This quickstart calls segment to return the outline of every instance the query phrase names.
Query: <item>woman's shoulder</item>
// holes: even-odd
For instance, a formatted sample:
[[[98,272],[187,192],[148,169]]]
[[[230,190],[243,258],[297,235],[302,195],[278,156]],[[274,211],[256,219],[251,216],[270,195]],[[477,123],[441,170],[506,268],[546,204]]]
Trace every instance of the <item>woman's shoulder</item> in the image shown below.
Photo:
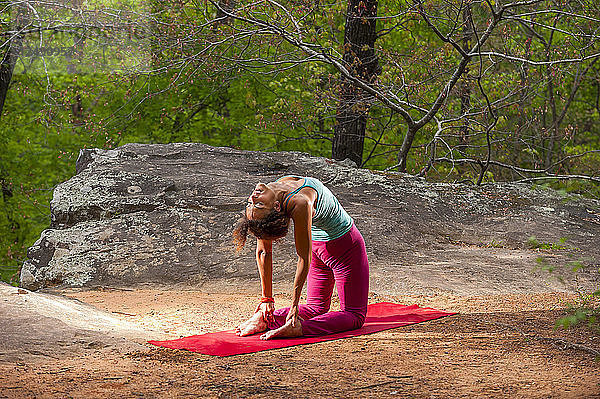
[[[308,212],[311,216],[314,212],[314,205],[316,198],[314,194],[314,190],[306,190],[302,189],[288,201],[287,207],[286,207],[289,214],[293,219],[296,214],[301,216]]]

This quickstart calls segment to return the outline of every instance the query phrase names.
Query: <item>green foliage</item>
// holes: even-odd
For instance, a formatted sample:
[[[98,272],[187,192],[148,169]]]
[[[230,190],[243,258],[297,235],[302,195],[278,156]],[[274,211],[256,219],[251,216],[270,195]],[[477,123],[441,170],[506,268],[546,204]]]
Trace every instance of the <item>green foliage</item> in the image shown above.
[[[43,88],[35,78],[17,75],[14,80],[7,100],[0,130],[0,180],[2,184],[2,196],[0,196],[0,228],[3,234],[0,235],[0,264],[3,281],[9,281],[24,260],[26,248],[32,245],[39,236],[40,232],[49,225],[49,204],[54,186],[72,174],[74,168],[72,154],[76,153],[79,148],[98,145],[97,141],[89,139],[81,127],[64,128],[60,108],[46,109],[39,107],[34,98],[43,98]]]
[[[588,307],[583,304],[588,302],[586,301],[581,304],[576,306],[572,305],[569,308],[570,315],[563,317],[556,321],[555,328],[560,328],[567,329],[578,324],[585,323],[591,328],[598,329],[598,317],[600,317],[600,309],[598,308]]]
[[[589,293],[579,293],[578,299],[575,303],[569,304],[567,310],[569,314],[568,315],[557,320],[555,324],[555,328],[561,328],[566,329],[579,324],[585,324],[590,328],[597,331],[600,331],[600,290]]]
[[[585,324],[593,330],[600,331],[600,289],[590,292],[583,290],[577,286],[577,298],[575,302],[567,304],[567,316],[558,319],[555,323],[555,328],[562,328],[566,329],[579,324]],[[559,281],[564,284],[566,279],[561,273],[567,273],[567,275],[576,276],[577,274],[587,270],[592,266],[586,265],[584,260],[579,259],[571,261],[561,267],[551,265],[545,257],[539,256],[536,260],[537,266],[540,270],[544,270],[551,274]],[[600,267],[594,271],[600,273]],[[531,238],[529,242],[531,246]]]
[[[498,241],[494,239],[490,242],[486,244],[484,244],[484,247],[489,248],[506,248],[506,244],[502,241]]]
[[[559,243],[540,243],[534,235],[528,238],[527,244],[530,249],[555,250],[565,250],[569,248],[568,246],[564,245],[566,243],[567,239],[563,237],[559,239]]]

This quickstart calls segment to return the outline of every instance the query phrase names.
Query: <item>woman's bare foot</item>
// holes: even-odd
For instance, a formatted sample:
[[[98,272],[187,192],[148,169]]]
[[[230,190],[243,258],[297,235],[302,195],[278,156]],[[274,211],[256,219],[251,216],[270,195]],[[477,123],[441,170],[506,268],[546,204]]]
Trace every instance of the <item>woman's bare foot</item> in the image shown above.
[[[240,332],[245,329],[248,324],[250,323],[251,319],[248,319],[240,324],[235,330],[236,335],[239,335]]]
[[[267,328],[267,324],[263,317],[262,312],[256,312],[250,319],[244,322],[237,327],[235,333],[239,336],[246,336],[254,334],[265,331]]]
[[[296,337],[303,335],[302,330],[301,322],[298,320],[295,327],[292,327],[291,320],[288,320],[286,324],[279,328],[272,330],[268,331],[259,337],[263,340],[268,340],[273,338]]]

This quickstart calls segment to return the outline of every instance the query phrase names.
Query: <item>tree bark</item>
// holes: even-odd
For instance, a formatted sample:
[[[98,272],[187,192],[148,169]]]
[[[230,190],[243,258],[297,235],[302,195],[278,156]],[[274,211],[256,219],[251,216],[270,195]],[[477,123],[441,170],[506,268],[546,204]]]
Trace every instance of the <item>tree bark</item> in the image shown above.
[[[471,41],[474,34],[471,5],[466,3],[462,13],[463,23],[462,49],[467,52],[471,49]],[[461,115],[466,115],[469,111],[471,107],[470,101],[471,93],[471,88],[468,79],[469,69],[467,66],[464,72],[460,91]],[[461,153],[465,152],[469,142],[469,119],[464,117],[459,133],[459,144],[457,148]]]
[[[218,2],[217,15],[216,13],[217,20],[215,24],[231,24],[234,20],[226,13],[232,13],[235,9],[236,4],[235,0],[219,0]]]
[[[378,60],[375,54],[376,28],[377,0],[349,0],[346,19],[344,43],[344,64],[353,76],[368,82],[373,82],[379,72]],[[362,158],[367,120],[372,97],[342,77],[334,133],[332,151],[332,158],[340,160],[348,158],[355,162],[358,166],[362,166]]]
[[[12,77],[14,69],[22,47],[22,38],[17,35],[11,41],[5,53],[2,57],[0,65],[0,120],[2,119],[3,109]]]
[[[555,90],[553,69],[553,65],[549,64],[546,68],[546,81],[547,85],[546,87],[549,106],[552,113],[552,126],[547,129],[544,129],[544,132],[549,132],[548,146],[544,146],[545,150],[544,158],[540,160],[545,167],[549,167],[550,163],[551,163],[554,150],[554,143],[555,139],[558,134],[557,118],[556,99],[554,94]],[[551,57],[551,52],[555,30],[552,31],[545,47],[546,55],[546,62],[550,61]],[[555,29],[558,21],[556,18],[553,23],[553,27]],[[543,143],[546,140],[542,140]],[[545,125],[545,118],[544,123]]]
[[[421,127],[411,126],[407,129],[398,157],[398,172],[406,172],[408,153],[412,147],[412,143],[417,132]]]

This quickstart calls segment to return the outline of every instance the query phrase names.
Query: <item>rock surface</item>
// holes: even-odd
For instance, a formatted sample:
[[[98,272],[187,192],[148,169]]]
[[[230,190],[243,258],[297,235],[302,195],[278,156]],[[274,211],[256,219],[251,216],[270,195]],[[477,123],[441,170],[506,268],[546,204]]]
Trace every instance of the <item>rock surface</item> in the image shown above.
[[[572,290],[582,285],[592,286],[599,275],[594,271],[579,273],[578,282],[561,283],[544,272],[533,272],[540,253],[558,266],[578,258],[591,265],[599,265],[600,202],[521,184],[490,184],[477,187],[454,184],[434,184],[403,174],[386,174],[355,168],[345,163],[294,152],[274,153],[252,152],[194,144],[145,145],[129,144],[113,150],[82,150],[76,165],[77,175],[56,187],[51,205],[51,225],[31,248],[21,273],[21,286],[34,290],[51,286],[66,287],[169,285],[178,284],[197,287],[212,281],[225,281],[241,289],[258,290],[257,275],[251,241],[242,252],[236,254],[231,241],[231,232],[250,192],[258,181],[268,182],[287,174],[315,176],[327,184],[354,219],[366,240],[371,269],[371,290],[385,294],[446,292],[461,294],[521,293]],[[274,281],[292,281],[296,262],[292,233],[275,246]],[[531,250],[526,243],[532,235],[542,244],[556,244],[566,238],[566,243],[550,251]]]
[[[0,283],[0,325],[2,325],[2,340],[0,344],[0,363],[21,361],[33,359],[61,359],[67,356],[77,356],[96,351],[125,353],[131,351],[145,351],[144,340],[161,334],[145,330],[115,317],[110,313],[104,312],[84,303],[58,295],[34,292]]]

